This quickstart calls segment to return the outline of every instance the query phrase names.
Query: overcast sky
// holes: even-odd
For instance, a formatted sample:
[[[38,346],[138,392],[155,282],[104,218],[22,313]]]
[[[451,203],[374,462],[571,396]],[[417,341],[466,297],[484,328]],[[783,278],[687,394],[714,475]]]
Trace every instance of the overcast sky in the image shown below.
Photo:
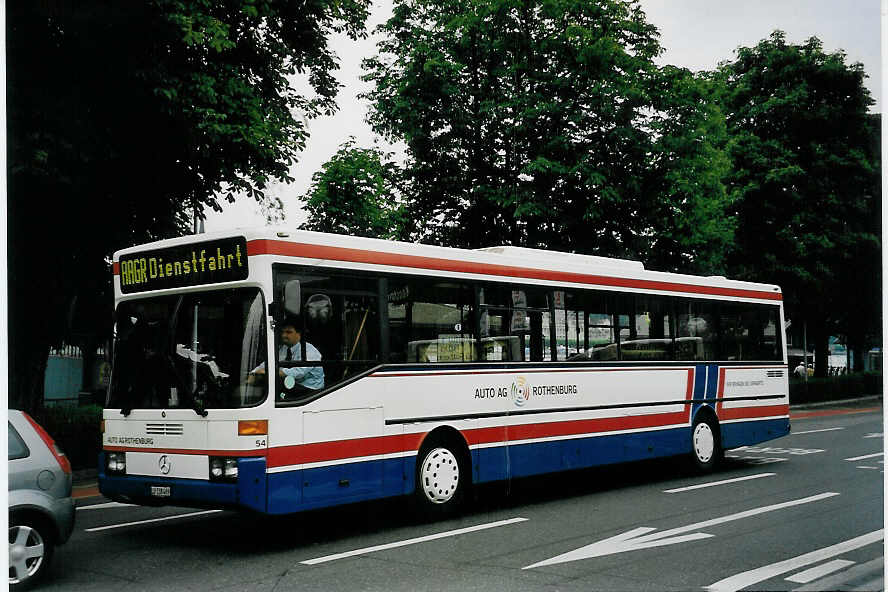
[[[876,102],[873,111],[882,111],[882,77],[880,27],[883,18],[878,0],[640,0],[649,22],[657,26],[661,34],[660,42],[666,51],[660,61],[697,71],[714,69],[720,61],[733,59],[736,47],[752,46],[776,29],[785,30],[789,43],[800,43],[812,36],[820,38],[826,51],[845,50],[848,63],[861,62],[868,76],[866,84]],[[337,77],[343,86],[338,97],[339,113],[332,117],[314,120],[309,123],[310,137],[305,150],[291,172],[295,180],[291,185],[273,185],[268,192],[280,197],[285,205],[286,225],[295,225],[305,220],[297,198],[310,187],[311,178],[349,136],[355,136],[359,146],[370,147],[376,139],[364,121],[368,106],[356,97],[367,90],[367,85],[359,80],[361,59],[375,54],[375,39],[354,42],[343,36],[334,40],[334,47],[342,62]],[[207,231],[265,224],[258,205],[247,197],[242,197],[222,213],[207,212]],[[376,0],[368,26],[371,31],[391,14],[391,0]]]

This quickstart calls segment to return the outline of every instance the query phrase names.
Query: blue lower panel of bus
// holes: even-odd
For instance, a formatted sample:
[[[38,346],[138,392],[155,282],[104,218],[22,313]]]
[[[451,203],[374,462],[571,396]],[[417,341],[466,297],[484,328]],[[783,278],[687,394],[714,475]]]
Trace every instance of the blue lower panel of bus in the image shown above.
[[[368,461],[268,474],[269,501],[267,511],[272,514],[287,513],[325,507],[334,505],[402,495],[411,491],[413,483],[412,479],[415,457]]]
[[[266,487],[265,458],[246,458],[238,459],[238,482],[219,482],[197,479],[170,478],[136,475],[115,475],[106,473],[104,453],[100,453],[98,481],[101,493],[107,497],[112,499],[150,505],[183,505],[199,507],[225,507],[254,510],[261,512],[267,511],[266,504],[267,496]],[[169,490],[161,489],[152,494],[152,487],[169,488]],[[161,490],[165,495],[157,495]]]
[[[238,460],[239,478],[237,484],[197,480],[105,475],[103,455],[100,455],[100,491],[109,498],[139,503],[244,508],[275,514],[281,514],[413,493],[416,456],[377,460],[266,474],[264,458],[242,459]],[[473,482],[480,483],[574,469],[691,453],[690,427],[680,427],[660,430],[483,448],[472,450]],[[722,445],[726,449],[755,444],[789,434],[789,419],[721,423]],[[159,498],[151,495],[151,486],[170,486],[170,498]]]
[[[790,433],[790,423],[788,418],[734,423],[721,423],[722,446],[726,449],[756,444],[784,436]]]
[[[522,444],[512,444],[507,447],[485,448],[472,451],[476,482],[489,482],[514,477],[522,477],[563,470],[567,470],[681,454],[690,452],[690,440],[688,427],[645,432]]]

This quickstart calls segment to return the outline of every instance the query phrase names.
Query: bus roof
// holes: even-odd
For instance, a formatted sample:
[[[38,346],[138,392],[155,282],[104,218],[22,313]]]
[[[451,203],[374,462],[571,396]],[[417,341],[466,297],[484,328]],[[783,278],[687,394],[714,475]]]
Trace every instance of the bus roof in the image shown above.
[[[138,252],[238,236],[246,238],[249,256],[266,255],[312,259],[314,263],[331,260],[378,266],[505,277],[521,280],[533,279],[545,281],[586,284],[612,289],[619,288],[661,292],[677,292],[693,294],[775,301],[782,300],[780,288],[775,285],[732,280],[719,276],[699,276],[646,270],[641,262],[629,260],[510,246],[496,246],[474,250],[324,233],[279,227],[256,227],[235,229],[163,240],[124,249],[114,253],[115,275],[120,257]]]

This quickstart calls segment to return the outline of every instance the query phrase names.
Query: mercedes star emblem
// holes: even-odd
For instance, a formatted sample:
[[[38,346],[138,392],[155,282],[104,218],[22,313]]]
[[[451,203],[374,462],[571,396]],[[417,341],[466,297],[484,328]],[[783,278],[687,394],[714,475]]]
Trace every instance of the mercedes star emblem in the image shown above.
[[[167,455],[163,455],[159,458],[158,465],[161,473],[165,475],[169,473],[171,468],[171,461]]]

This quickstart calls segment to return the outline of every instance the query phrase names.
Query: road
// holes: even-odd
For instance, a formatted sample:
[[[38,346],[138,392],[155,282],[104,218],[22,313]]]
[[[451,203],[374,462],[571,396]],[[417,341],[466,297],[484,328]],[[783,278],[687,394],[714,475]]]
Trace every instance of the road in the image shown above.
[[[793,418],[793,434],[763,445],[730,451],[725,463],[713,474],[698,476],[677,460],[640,463],[503,483],[478,489],[471,509],[456,519],[425,524],[409,517],[401,500],[358,505],[283,518],[268,518],[223,511],[125,506],[95,496],[78,501],[77,528],[69,543],[59,549],[45,590],[109,591],[162,590],[522,590],[884,590],[883,414],[880,407],[835,413],[827,410]]]

